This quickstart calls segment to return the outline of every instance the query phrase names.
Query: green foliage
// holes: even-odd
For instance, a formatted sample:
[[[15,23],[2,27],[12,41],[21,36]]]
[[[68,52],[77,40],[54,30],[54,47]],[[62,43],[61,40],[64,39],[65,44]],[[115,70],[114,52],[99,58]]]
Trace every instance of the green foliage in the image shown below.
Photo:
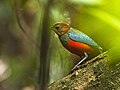
[[[11,66],[12,76],[4,83],[10,87],[11,85],[11,89],[20,87],[22,88],[26,86],[32,85],[36,85],[38,77],[39,63],[39,49],[37,45],[36,47],[36,42],[39,46],[40,42],[41,38],[41,26],[43,18],[44,9],[43,5],[45,5],[46,1],[44,0],[17,0],[21,3],[19,8],[21,16],[22,24],[24,27],[27,33],[27,35],[23,33],[18,25],[18,23],[16,20],[15,7],[16,9],[14,2],[16,0],[3,0],[5,1],[0,1],[0,58],[4,58],[8,60],[4,60],[10,62],[7,66]],[[120,40],[120,11],[119,13],[120,7],[120,1],[118,0],[67,0],[61,1],[63,0],[53,0],[50,10],[50,25],[52,26],[54,23],[59,22],[67,22],[73,27],[87,34],[88,35],[102,47],[103,47],[104,51],[108,50],[111,58],[111,64],[116,63],[120,61],[119,57],[120,55],[120,44],[119,46]],[[69,72],[76,62],[80,60],[80,58],[75,55],[71,54],[66,50],[63,47],[60,42],[58,38],[53,31],[50,32],[52,32],[50,42],[48,53],[52,54],[51,55],[50,61],[50,83],[64,76]],[[47,37],[45,38],[50,38],[50,37],[45,36]],[[31,30],[28,30],[28,26],[29,28]]]

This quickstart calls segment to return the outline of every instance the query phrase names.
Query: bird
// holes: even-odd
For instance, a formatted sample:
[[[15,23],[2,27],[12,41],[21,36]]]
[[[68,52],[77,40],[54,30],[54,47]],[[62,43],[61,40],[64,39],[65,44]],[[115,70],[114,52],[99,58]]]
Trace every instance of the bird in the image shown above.
[[[51,28],[58,36],[60,41],[64,48],[66,48],[68,51],[81,57],[81,60],[71,69],[74,70],[86,60],[86,59],[94,57],[100,53],[101,53],[103,49],[91,38],[87,35],[82,32],[81,31],[71,27],[70,24],[63,22],[58,22],[54,24]]]

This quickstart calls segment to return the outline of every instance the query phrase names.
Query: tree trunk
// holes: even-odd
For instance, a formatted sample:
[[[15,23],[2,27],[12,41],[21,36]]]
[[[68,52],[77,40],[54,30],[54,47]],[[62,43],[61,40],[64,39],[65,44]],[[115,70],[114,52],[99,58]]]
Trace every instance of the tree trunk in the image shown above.
[[[120,63],[117,64],[113,67],[115,68],[111,68],[109,64],[110,58],[109,60],[108,52],[103,52],[105,53],[101,54],[98,56],[87,62],[79,67],[79,69],[75,71],[71,74],[70,74],[67,76],[49,85],[48,90],[120,90]]]

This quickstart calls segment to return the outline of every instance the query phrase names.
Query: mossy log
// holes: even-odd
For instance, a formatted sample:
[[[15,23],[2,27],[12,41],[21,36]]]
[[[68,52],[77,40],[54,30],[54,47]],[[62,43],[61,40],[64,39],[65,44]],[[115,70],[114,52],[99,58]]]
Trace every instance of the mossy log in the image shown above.
[[[120,90],[120,63],[116,64],[115,66],[111,68],[109,64],[110,58],[109,60],[108,52],[105,52],[103,53],[89,61],[79,67],[80,68],[67,76],[49,85],[48,90]]]

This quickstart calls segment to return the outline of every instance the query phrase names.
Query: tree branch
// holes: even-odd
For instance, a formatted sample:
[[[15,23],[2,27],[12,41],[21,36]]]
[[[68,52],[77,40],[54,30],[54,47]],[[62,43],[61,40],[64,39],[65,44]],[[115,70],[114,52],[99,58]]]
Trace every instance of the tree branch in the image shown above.
[[[113,90],[118,90],[118,87],[120,90],[120,82],[119,84],[120,80],[120,63],[116,64],[114,68],[110,68],[109,64],[110,58],[109,60],[108,52],[105,52],[103,53],[89,61],[79,67],[79,69],[75,71],[71,74],[65,77],[64,78],[54,82],[55,83],[50,84],[48,88],[48,90],[111,90],[115,89]]]

